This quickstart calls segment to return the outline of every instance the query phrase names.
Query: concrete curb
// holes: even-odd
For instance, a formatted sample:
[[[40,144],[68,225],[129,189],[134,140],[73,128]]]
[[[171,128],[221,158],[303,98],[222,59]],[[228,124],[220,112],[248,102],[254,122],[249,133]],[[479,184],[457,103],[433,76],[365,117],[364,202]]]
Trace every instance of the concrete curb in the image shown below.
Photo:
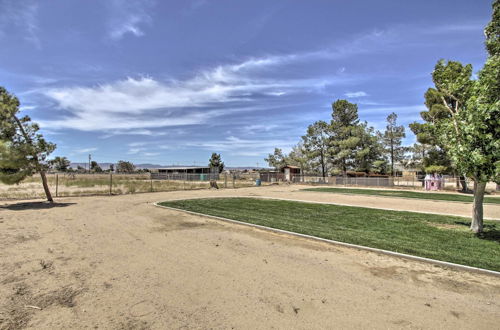
[[[176,199],[170,199],[169,201],[181,200],[190,199],[199,199],[222,198],[254,198],[263,199],[278,200],[298,202],[316,204],[333,205],[363,208],[392,211],[401,212],[406,212],[424,214],[440,215],[457,217],[469,219],[470,217],[462,215],[449,214],[445,213],[420,211],[404,210],[389,208],[384,208],[369,206],[363,206],[343,203],[327,202],[315,201],[295,199],[261,196],[255,196],[237,195],[235,196],[226,196],[204,197],[196,197]],[[485,216],[484,220],[500,221],[500,218],[486,218]]]
[[[160,202],[156,202],[152,204],[157,207],[166,209],[214,219],[245,226],[292,236],[304,238],[335,245],[343,246],[360,250],[373,252],[416,261],[429,263],[443,267],[447,267],[459,270],[472,272],[482,274],[491,275],[496,277],[500,277],[500,272],[469,266],[443,261],[422,257],[416,256],[380,249],[332,240],[322,238],[314,236],[289,231],[260,225],[253,224],[231,219],[195,212],[167,206],[159,205]],[[167,200],[169,201],[173,201],[195,199],[210,199],[205,197],[199,198],[179,199]],[[265,198],[266,199],[284,200],[293,201],[295,200],[271,198]],[[242,196],[235,196],[231,197],[221,197],[224,198],[233,198],[244,197]],[[247,197],[245,198],[260,198],[258,197]]]

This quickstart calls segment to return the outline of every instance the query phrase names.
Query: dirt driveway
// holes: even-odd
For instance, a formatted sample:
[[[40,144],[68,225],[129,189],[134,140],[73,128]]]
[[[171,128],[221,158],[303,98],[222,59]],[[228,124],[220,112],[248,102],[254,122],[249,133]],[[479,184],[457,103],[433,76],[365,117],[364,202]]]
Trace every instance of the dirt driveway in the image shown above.
[[[500,316],[500,278],[446,269],[437,266],[295,238],[154,207],[153,202],[175,198],[213,196],[258,195],[303,199],[306,193],[282,186],[214,191],[194,191],[103,197],[71,198],[59,199],[59,206],[50,208],[45,204],[34,202],[1,203],[0,214],[0,329],[32,328],[37,329],[177,329],[203,329],[210,328],[231,329],[394,328],[420,328],[491,329],[497,327]],[[351,201],[360,200],[360,196],[351,196]]]

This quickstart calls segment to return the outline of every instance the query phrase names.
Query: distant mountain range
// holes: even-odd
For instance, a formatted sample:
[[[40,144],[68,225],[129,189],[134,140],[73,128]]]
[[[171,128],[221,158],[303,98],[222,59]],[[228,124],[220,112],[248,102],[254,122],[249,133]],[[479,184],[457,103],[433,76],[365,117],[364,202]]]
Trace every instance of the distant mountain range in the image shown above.
[[[137,169],[153,169],[167,167],[179,167],[198,166],[202,166],[200,165],[167,165],[151,164],[145,163],[143,164],[134,164]],[[231,170],[241,170],[262,169],[267,169],[267,167],[263,167],[247,166],[248,167],[242,166],[244,167],[227,167],[224,169]],[[88,168],[88,163],[71,163],[70,166],[71,168],[75,169],[79,166],[83,167],[84,168]],[[116,165],[116,163],[98,163],[100,167],[104,170],[105,170],[109,169],[111,164]]]

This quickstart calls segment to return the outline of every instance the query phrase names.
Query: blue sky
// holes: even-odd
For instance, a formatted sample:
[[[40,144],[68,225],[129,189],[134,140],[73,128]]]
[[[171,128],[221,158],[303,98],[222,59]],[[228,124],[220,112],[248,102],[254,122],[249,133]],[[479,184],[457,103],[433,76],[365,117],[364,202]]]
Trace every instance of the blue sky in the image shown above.
[[[301,1],[295,0],[210,1],[100,0],[0,0],[0,84],[20,98],[23,111],[39,122],[46,137],[58,146],[54,155],[66,156],[74,162],[85,161],[90,152],[98,162],[115,162],[122,159],[140,163],[175,164],[205,164],[213,151],[220,153],[228,166],[264,166],[263,158],[277,146],[287,150],[299,141],[307,126],[317,120],[330,120],[331,102],[343,97],[358,104],[360,118],[378,129],[383,129],[386,116],[395,111],[403,125],[419,119],[419,112],[423,110],[423,94],[432,83],[430,74],[437,60],[441,58],[471,63],[477,72],[485,60],[483,28],[491,18],[491,0],[390,1],[320,0]],[[407,129],[406,144],[415,142],[413,134]]]

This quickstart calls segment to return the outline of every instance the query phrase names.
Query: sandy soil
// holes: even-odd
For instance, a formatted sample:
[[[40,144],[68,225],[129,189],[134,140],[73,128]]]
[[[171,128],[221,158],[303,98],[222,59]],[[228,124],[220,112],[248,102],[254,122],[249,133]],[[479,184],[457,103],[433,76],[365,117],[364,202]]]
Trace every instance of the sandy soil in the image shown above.
[[[500,278],[447,269],[428,264],[295,238],[159,208],[152,205],[156,201],[188,197],[246,195],[261,195],[303,199],[342,198],[337,196],[321,197],[315,193],[294,192],[292,187],[274,187],[211,191],[194,191],[101,197],[73,198],[60,199],[56,208],[37,202],[3,202],[0,211],[0,329],[30,328],[35,329],[174,329],[178,328],[193,329],[345,328],[416,329],[424,328],[491,329],[498,327],[500,316]],[[460,204],[428,202],[454,211]],[[359,201],[361,196],[349,196],[349,204]]]

